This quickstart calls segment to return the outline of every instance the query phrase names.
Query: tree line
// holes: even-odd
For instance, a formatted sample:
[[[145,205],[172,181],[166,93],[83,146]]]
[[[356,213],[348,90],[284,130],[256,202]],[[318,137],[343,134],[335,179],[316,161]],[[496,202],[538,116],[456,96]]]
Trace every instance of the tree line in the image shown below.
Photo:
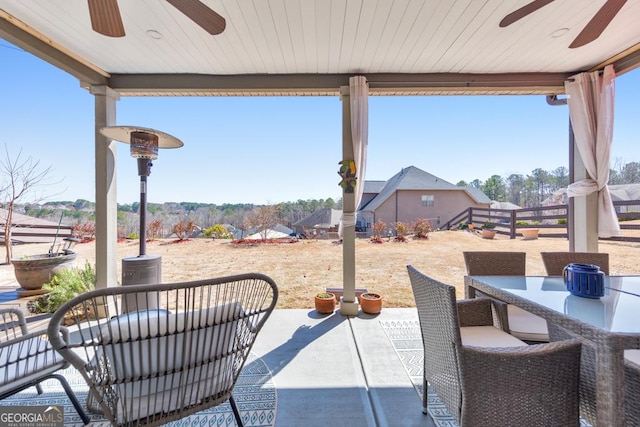
[[[547,198],[559,189],[566,188],[569,183],[568,169],[562,166],[550,171],[546,171],[540,168],[536,168],[529,175],[514,174],[504,177],[497,175],[493,175],[483,182],[477,178],[469,183],[460,180],[456,185],[461,186],[471,186],[479,189],[492,200],[512,203],[522,207],[538,207]],[[640,163],[635,161],[624,164],[618,159],[610,170],[609,185],[640,183]]]
[[[192,222],[202,229],[206,229],[216,224],[227,224],[239,229],[245,228],[248,218],[253,218],[262,206],[249,203],[236,203],[212,204],[188,202],[167,202],[162,204],[154,203],[147,203],[147,225],[154,222],[162,224],[162,229],[158,231],[164,236],[171,234],[172,227],[179,223]],[[95,203],[82,199],[74,201],[64,201],[50,202],[43,205],[31,204],[25,204],[17,208],[21,213],[38,218],[59,222],[62,215],[62,223],[68,225],[82,224],[95,221]],[[333,198],[290,201],[273,205],[274,216],[278,223],[290,227],[297,221],[320,209],[327,208],[342,209],[342,200],[335,201]],[[139,233],[139,201],[129,204],[117,204],[117,211],[118,233],[120,237],[127,237]]]
[[[234,203],[214,204],[190,202],[167,202],[162,204],[147,203],[147,225],[155,221],[164,225],[160,231],[163,236],[171,234],[172,226],[188,220],[204,230],[216,224],[228,224],[240,229],[246,228],[247,219],[254,217],[263,205],[247,203]],[[492,200],[510,202],[522,207],[535,207],[557,190],[567,187],[569,182],[568,169],[564,167],[559,167],[550,172],[540,168],[534,169],[529,175],[513,174],[506,177],[494,174],[485,181],[477,179],[470,182],[461,181],[456,184],[462,186],[470,185],[481,190]],[[73,201],[49,202],[45,204],[27,203],[23,205],[16,205],[16,210],[27,215],[52,221],[68,225],[85,224],[95,220],[95,203],[84,199]],[[277,223],[290,227],[297,221],[318,210],[325,208],[342,209],[342,199],[336,200],[330,198],[290,201],[273,205]],[[117,204],[118,233],[120,237],[126,237],[139,231],[139,202],[128,204]],[[623,163],[617,160],[610,171],[610,184],[640,183],[640,162]],[[7,207],[7,203],[2,204]]]

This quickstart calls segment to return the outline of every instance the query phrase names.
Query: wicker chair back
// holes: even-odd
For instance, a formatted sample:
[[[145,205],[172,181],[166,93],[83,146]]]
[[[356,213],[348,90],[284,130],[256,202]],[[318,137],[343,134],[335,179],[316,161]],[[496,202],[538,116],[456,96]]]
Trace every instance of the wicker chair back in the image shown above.
[[[231,393],[258,333],[275,307],[279,291],[272,279],[259,273],[234,276],[179,283],[122,286],[91,291],[70,300],[54,313],[49,325],[48,334],[54,348],[82,374],[90,389],[88,404],[90,409],[104,414],[113,425],[160,425],[229,401],[239,426],[243,424]],[[58,338],[60,328],[69,323],[76,329],[69,344]]]

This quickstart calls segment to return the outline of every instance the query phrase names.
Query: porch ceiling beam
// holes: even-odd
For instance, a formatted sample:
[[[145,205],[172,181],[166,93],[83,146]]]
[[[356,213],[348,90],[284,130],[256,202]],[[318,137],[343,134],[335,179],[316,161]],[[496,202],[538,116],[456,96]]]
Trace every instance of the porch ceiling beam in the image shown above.
[[[76,77],[82,82],[88,85],[103,85],[107,84],[107,73],[75,57],[69,53],[65,53],[64,49],[51,40],[43,36],[19,21],[15,22],[8,21],[9,16],[0,9],[0,38],[1,38]]]
[[[339,87],[347,85],[351,74],[229,75],[160,74],[111,74],[109,86],[124,96],[185,95],[203,96],[208,95],[263,95],[339,95]],[[369,83],[370,95],[413,94],[417,95],[438,93],[449,94],[559,94],[564,93],[564,82],[570,75],[566,73],[523,73],[499,74],[382,74],[365,74]]]

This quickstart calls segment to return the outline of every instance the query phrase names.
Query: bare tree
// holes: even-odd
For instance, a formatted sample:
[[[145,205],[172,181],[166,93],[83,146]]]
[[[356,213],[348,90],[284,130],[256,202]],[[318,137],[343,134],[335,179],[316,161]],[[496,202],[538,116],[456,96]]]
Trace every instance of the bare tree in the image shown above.
[[[37,194],[37,190],[49,184],[47,180],[52,170],[52,166],[42,168],[39,161],[35,160],[30,156],[25,159],[22,155],[22,148],[14,158],[12,158],[5,144],[5,155],[4,159],[0,159],[0,178],[2,183],[0,186],[0,198],[2,198],[2,203],[6,210],[6,216],[4,224],[4,243],[6,251],[6,263],[10,263],[12,256],[12,232],[13,214],[16,203],[28,195],[32,196],[33,200],[42,199],[41,195]]]
[[[267,240],[269,229],[273,227],[276,223],[278,210],[276,205],[264,205],[266,206],[261,206],[248,213],[245,221],[245,225],[256,228],[260,234],[262,240]]]

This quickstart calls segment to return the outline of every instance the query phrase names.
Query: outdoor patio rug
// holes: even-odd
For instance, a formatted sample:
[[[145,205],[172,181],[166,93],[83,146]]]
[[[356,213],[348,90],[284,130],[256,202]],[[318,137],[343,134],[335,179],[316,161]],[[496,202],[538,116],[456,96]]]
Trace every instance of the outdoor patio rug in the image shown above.
[[[245,426],[250,427],[270,427],[275,425],[277,403],[276,394],[276,389],[273,383],[271,374],[266,364],[252,353],[245,364],[234,389],[234,396]],[[29,405],[31,406],[58,405],[64,406],[64,426],[83,426],[82,421],[57,380],[48,380],[42,383],[43,394],[39,396],[33,387],[0,401],[0,413],[3,406]],[[228,402],[216,407],[205,410],[166,425],[183,427],[194,426],[214,426],[218,427],[237,426],[230,406]],[[65,377],[83,406],[85,406],[88,388],[82,377],[74,368],[70,367],[61,372]],[[111,425],[100,415],[87,412],[91,419],[91,426],[106,426]]]
[[[421,333],[418,320],[392,320],[379,322],[391,342],[411,381],[418,394],[419,399],[422,399],[423,387],[423,382],[422,378],[423,370],[423,353]],[[434,422],[439,427],[457,427],[458,425],[454,417],[450,415],[444,404],[433,390],[428,389],[428,411]],[[580,427],[590,427],[590,424],[581,419]]]
[[[421,334],[418,321],[410,320],[392,320],[388,321],[379,321],[382,327],[392,344],[412,383],[418,394],[418,401],[417,410],[420,410],[423,391],[423,352]],[[444,404],[433,390],[428,389],[428,411],[434,422],[439,427],[457,427],[457,423],[455,419],[447,410]]]

